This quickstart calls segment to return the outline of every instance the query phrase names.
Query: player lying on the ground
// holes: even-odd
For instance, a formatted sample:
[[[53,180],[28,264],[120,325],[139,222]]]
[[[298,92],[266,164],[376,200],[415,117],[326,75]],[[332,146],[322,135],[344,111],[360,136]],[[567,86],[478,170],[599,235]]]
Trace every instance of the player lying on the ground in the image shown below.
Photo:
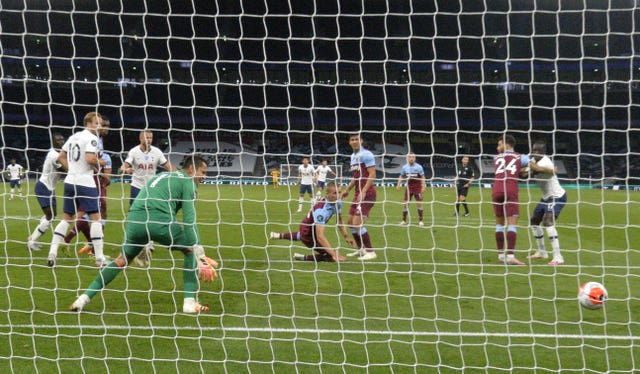
[[[351,237],[343,224],[342,215],[342,202],[338,200],[339,192],[338,188],[334,182],[331,182],[327,185],[325,197],[316,203],[311,211],[306,215],[301,224],[299,232],[290,232],[284,233],[270,232],[270,239],[277,239],[300,240],[309,248],[313,249],[317,253],[312,255],[305,255],[294,253],[294,259],[301,261],[327,261],[331,262],[344,261],[345,257],[340,255],[331,245],[325,234],[326,224],[333,215],[336,215],[338,227],[346,241],[353,247],[355,243]]]

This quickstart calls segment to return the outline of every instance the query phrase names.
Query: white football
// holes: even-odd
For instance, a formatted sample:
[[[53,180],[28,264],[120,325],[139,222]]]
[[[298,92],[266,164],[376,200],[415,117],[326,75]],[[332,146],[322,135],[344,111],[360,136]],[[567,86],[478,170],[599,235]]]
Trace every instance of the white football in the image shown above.
[[[600,283],[591,281],[593,282],[585,282],[579,289],[578,294],[578,300],[580,304],[584,307],[588,309],[599,309],[603,307],[608,298],[608,294],[606,288]]]

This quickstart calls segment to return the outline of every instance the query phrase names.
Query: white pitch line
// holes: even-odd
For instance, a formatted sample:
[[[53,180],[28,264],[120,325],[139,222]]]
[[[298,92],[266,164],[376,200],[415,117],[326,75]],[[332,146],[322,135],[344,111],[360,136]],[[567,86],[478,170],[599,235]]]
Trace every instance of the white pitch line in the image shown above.
[[[353,330],[292,328],[228,327],[169,326],[159,326],[155,325],[149,326],[97,325],[45,325],[23,324],[9,325],[0,325],[0,329],[51,329],[58,330],[62,329],[93,330],[138,330],[145,331],[149,330],[170,331],[201,331],[240,332],[297,334],[301,333],[312,334],[333,334],[356,335],[385,335],[435,337],[468,337],[517,338],[552,339],[609,340],[634,341],[640,341],[640,336],[609,335],[551,334],[529,333],[496,333],[474,332],[444,332],[410,331],[366,330]]]

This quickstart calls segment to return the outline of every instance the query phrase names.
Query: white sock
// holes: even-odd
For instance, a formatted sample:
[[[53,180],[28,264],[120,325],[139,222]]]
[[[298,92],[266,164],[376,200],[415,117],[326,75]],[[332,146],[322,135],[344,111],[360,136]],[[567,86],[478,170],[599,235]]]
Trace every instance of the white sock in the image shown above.
[[[46,219],[46,216],[42,216],[39,224],[31,235],[31,240],[35,241],[41,237],[44,233],[46,233],[51,225],[51,222]]]
[[[300,197],[302,198],[299,198],[299,210],[303,209],[302,208],[303,202],[304,202],[304,198]]]
[[[10,193],[10,198],[13,198],[14,196],[14,190],[15,189],[11,188]]]
[[[59,245],[62,243],[70,225],[66,220],[61,220],[55,228],[53,233],[52,238],[49,254],[52,255],[57,256],[58,250]]]
[[[558,233],[555,227],[556,226],[547,226],[546,229],[552,248],[552,252],[554,257],[561,257],[560,252],[560,248],[558,236]]]
[[[185,297],[183,303],[183,307],[192,306],[194,306],[196,303],[195,298],[191,297],[189,298]]]
[[[93,245],[96,261],[100,261],[105,259],[103,251],[104,242],[102,226],[101,222],[91,222],[90,228],[91,242]]]
[[[542,254],[546,253],[544,238],[544,233],[542,229],[539,225],[537,225],[532,227],[533,234],[537,244],[538,248],[538,252]]]

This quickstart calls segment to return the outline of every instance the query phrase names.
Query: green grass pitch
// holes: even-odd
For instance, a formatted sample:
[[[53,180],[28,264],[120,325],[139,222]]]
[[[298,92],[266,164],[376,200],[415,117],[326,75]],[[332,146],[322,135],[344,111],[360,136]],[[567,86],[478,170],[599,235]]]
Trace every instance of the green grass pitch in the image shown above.
[[[640,226],[640,194],[636,192],[572,189],[558,226],[566,266],[552,267],[541,261],[511,268],[497,262],[490,191],[473,187],[469,195],[471,217],[453,217],[454,189],[428,189],[425,195],[425,228],[418,227],[415,205],[410,206],[411,225],[401,227],[401,191],[378,187],[378,200],[367,225],[379,257],[369,264],[350,258],[345,264],[292,262],[293,252],[308,253],[299,243],[268,239],[268,232],[296,229],[303,216],[297,210],[297,187],[202,185],[199,190],[198,215],[200,231],[210,257],[221,260],[220,278],[213,285],[203,285],[198,298],[212,307],[212,312],[201,316],[182,315],[182,255],[157,246],[151,270],[129,267],[80,314],[67,311],[67,307],[98,273],[88,258],[74,253],[84,242],[71,245],[54,270],[45,267],[47,247],[30,255],[24,241],[42,215],[35,199],[2,199],[3,220],[0,235],[0,372],[232,372],[504,372],[630,372],[640,369]],[[114,184],[110,189],[105,253],[116,257],[128,203],[128,185]],[[527,222],[540,193],[535,187],[521,189],[522,208],[518,239],[518,256],[523,260],[534,245]],[[575,300],[579,284],[591,280],[601,281],[608,288],[610,299],[603,310],[583,310]],[[331,242],[338,243],[337,231],[330,230]],[[50,241],[50,231],[42,239]]]

